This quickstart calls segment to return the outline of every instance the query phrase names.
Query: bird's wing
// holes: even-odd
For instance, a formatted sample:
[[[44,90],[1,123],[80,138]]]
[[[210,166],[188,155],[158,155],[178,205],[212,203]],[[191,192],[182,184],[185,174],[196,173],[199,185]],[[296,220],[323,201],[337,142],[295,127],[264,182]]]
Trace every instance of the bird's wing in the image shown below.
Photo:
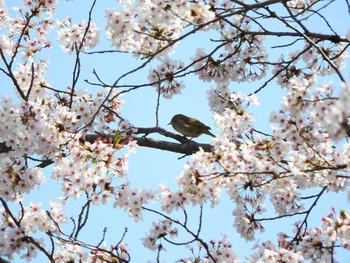
[[[188,122],[187,124],[186,122],[186,127],[191,127],[204,128],[204,127],[208,129],[209,129],[211,128],[207,126],[201,122],[193,118],[190,118]]]

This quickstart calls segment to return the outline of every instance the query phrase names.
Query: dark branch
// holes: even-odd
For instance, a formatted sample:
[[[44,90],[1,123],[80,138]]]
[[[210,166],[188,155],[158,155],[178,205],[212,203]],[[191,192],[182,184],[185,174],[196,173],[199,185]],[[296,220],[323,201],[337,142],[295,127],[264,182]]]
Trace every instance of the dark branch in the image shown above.
[[[196,152],[201,148],[207,152],[211,151],[212,146],[209,144],[198,143],[192,140],[190,140],[182,136],[178,135],[168,132],[163,129],[158,127],[152,128],[138,128],[137,134],[146,134],[142,137],[138,137],[133,135],[128,135],[123,139],[122,139],[120,143],[124,143],[130,140],[135,140],[139,146],[151,148],[185,154],[188,155],[192,154]],[[177,143],[160,140],[145,137],[151,133],[158,133],[167,137],[174,138],[182,143]],[[85,136],[85,140],[92,143],[98,139],[101,139],[101,136],[96,134],[89,134]],[[104,138],[112,140],[114,137],[114,135],[104,135]],[[159,131],[165,131],[160,133]]]

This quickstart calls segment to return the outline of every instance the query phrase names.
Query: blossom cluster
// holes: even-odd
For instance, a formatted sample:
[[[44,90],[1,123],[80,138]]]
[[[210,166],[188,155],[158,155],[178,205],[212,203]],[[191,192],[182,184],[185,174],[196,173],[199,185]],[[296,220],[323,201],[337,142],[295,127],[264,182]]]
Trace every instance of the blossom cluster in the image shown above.
[[[349,238],[350,232],[349,215],[348,211],[340,210],[340,215],[336,216],[334,208],[330,214],[322,219],[322,225],[318,227],[307,229],[305,235],[298,237],[300,239],[297,245],[290,241],[287,234],[281,232],[278,235],[278,248],[270,241],[263,242],[262,244],[258,245],[259,249],[255,254],[251,256],[247,262],[274,262],[278,261],[293,262],[303,262],[307,260],[311,260],[311,262],[331,262],[333,260],[333,250],[334,246],[339,246],[348,250],[349,250]],[[301,227],[298,224],[296,231]]]
[[[85,51],[86,49],[90,49],[95,48],[99,41],[100,32],[97,26],[94,22],[88,21],[90,22],[83,21],[78,24],[73,24],[72,19],[68,18],[60,23],[60,29],[58,32],[58,39],[60,43],[62,49],[66,52],[71,53],[75,50],[80,51]]]
[[[44,210],[39,203],[30,202],[29,207],[22,207],[22,211],[18,212],[15,218],[5,210],[1,210],[1,214],[0,223],[2,227],[2,231],[0,233],[0,256],[9,256],[11,259],[14,253],[18,253],[22,254],[21,258],[25,258],[29,261],[37,256],[37,246],[44,246],[44,239],[37,239],[34,244],[29,240],[33,239],[31,235],[39,231],[44,232],[59,233],[58,225],[66,222],[67,217],[60,204],[50,201],[51,208],[50,212]]]
[[[228,84],[217,84],[216,88],[212,88],[207,91],[208,97],[208,103],[212,111],[220,115],[227,108],[234,110],[236,113],[240,114],[244,112],[244,108],[248,107],[250,105],[259,105],[258,97],[254,94],[246,95],[241,92],[236,93],[231,91]],[[246,102],[246,105],[242,104]]]
[[[348,117],[350,114],[348,104],[349,106],[350,85],[346,83],[342,83],[340,92],[338,96],[339,99],[335,100],[330,100],[326,102],[322,109],[324,114],[317,116],[318,118],[326,129],[328,133],[331,138],[338,141],[345,137],[349,131],[349,124]],[[321,106],[318,106],[318,111]]]
[[[83,145],[79,140],[83,138],[77,138],[70,141],[67,146],[69,158],[58,156],[56,157],[53,178],[62,182],[62,189],[65,199],[72,198],[79,199],[82,193],[89,193],[89,198],[94,205],[105,204],[109,201],[115,200],[114,207],[121,207],[128,211],[130,215],[136,220],[142,219],[142,214],[141,207],[146,203],[153,198],[152,192],[141,189],[131,189],[126,177],[126,172],[128,168],[128,164],[129,154],[122,154],[121,158],[116,155],[117,149],[111,144],[98,140],[93,143],[85,142]],[[136,146],[135,142],[131,142],[124,148],[128,148],[131,153]],[[121,179],[118,186],[113,183],[118,183],[117,179]]]
[[[133,218],[136,222],[143,219],[143,212],[142,207],[146,204],[156,199],[154,191],[149,190],[142,188],[131,189],[130,183],[127,182],[123,185],[122,185],[116,194],[116,199],[113,205],[114,208],[119,207],[123,209],[128,212],[129,216]]]
[[[0,161],[0,175],[2,187],[1,186],[0,193],[4,200],[9,200],[18,202],[22,199],[22,195],[30,193],[30,191],[43,185],[46,182],[42,169],[36,167],[32,168],[25,165],[25,160],[22,158],[3,157]]]
[[[153,85],[157,87],[157,91],[166,99],[170,99],[176,94],[180,94],[184,86],[183,81],[176,79],[176,73],[180,72],[184,66],[183,62],[168,59],[160,60],[161,64],[155,69],[151,68],[149,72],[148,80],[149,78],[150,83],[154,83]]]
[[[224,50],[218,54],[206,52],[205,48],[198,48],[196,54],[191,59],[193,63],[193,67],[199,79],[206,82],[214,81],[218,84],[224,85],[230,82],[247,82],[259,80],[265,76],[268,68],[266,61],[269,59],[264,44],[265,37],[259,36],[241,37],[239,45],[235,44],[241,33],[250,29],[252,21],[242,16],[233,16],[233,23],[237,27],[228,27],[226,32],[226,27],[220,28],[222,41],[226,45],[223,45]]]
[[[267,262],[283,262],[300,263],[304,261],[303,255],[302,255],[301,251],[295,251],[291,249],[281,248],[276,248],[276,247],[272,242],[268,241],[266,241],[259,245],[259,247],[258,252],[250,257],[247,261],[247,262],[251,263],[256,262],[260,263]]]
[[[108,38],[118,50],[132,52],[139,55],[146,56],[153,55],[161,52],[160,56],[164,56],[169,54],[174,50],[175,46],[173,42],[180,36],[186,26],[190,25],[203,27],[203,30],[206,30],[205,24],[214,19],[215,15],[210,9],[210,6],[198,1],[189,2],[184,0],[168,1],[159,1],[149,0],[147,1],[122,1],[124,9],[122,11],[116,10],[109,10],[106,12],[107,24],[106,28],[107,30]]]
[[[37,154],[42,156],[51,157],[55,155],[56,151],[70,139],[78,129],[86,125],[90,124],[94,117],[97,119],[102,119],[102,115],[96,114],[101,98],[93,100],[91,95],[82,89],[74,98],[71,109],[64,103],[68,101],[62,96],[58,101],[49,96],[45,98],[41,97],[37,97],[32,101],[25,102],[20,104],[14,103],[11,98],[3,97],[0,109],[0,114],[2,117],[0,137],[1,141],[6,142],[7,146],[12,148],[19,155],[23,154],[30,155]],[[41,92],[42,88],[32,94],[45,94],[45,92]],[[55,138],[55,140],[50,140],[50,138]],[[27,86],[23,85],[24,90]],[[13,154],[9,151],[8,155]]]
[[[55,26],[56,22],[53,18],[57,1],[40,1],[40,4],[36,1],[24,1],[24,8],[14,8],[20,16],[13,18],[8,15],[7,8],[2,0],[0,3],[0,29],[4,30],[0,36],[1,40],[0,43],[0,47],[3,53],[8,55],[9,57],[16,56],[19,51],[22,55],[22,60],[25,62],[32,62],[40,59],[35,56],[44,49],[51,48],[51,43],[48,39],[48,34]]]
[[[10,98],[3,97],[0,109],[0,113],[2,120],[0,127],[0,139],[10,150],[2,154],[1,179],[4,186],[1,191],[4,191],[2,196],[11,199],[18,199],[20,193],[27,193],[35,186],[40,186],[45,180],[41,169],[37,167],[33,168],[28,168],[25,158],[21,156],[30,156],[34,155],[43,156],[43,158],[51,158],[55,156],[61,145],[65,144],[72,135],[68,132],[61,132],[72,128],[70,121],[69,124],[62,122],[67,116],[71,116],[65,107],[62,107],[56,103],[46,101],[45,99],[40,100],[30,101],[19,104],[14,103]],[[54,141],[49,138],[56,138]]]
[[[34,1],[30,0],[23,0],[23,2],[24,6],[29,8],[29,9],[38,13],[44,12],[44,11],[52,15],[54,14],[58,0],[39,0]]]
[[[143,243],[143,245],[149,249],[152,250],[164,249],[162,245],[157,243],[158,240],[160,240],[165,237],[169,238],[173,238],[177,236],[178,232],[177,228],[173,226],[173,222],[169,220],[163,220],[157,223],[153,222],[153,226],[152,228],[147,235],[147,237],[143,238],[142,237]]]
[[[314,262],[325,261],[323,262],[331,261],[333,256],[331,248],[334,246],[339,246],[345,249],[350,250],[350,218],[349,211],[341,210],[338,217],[336,214],[334,208],[326,217],[322,218],[322,225],[319,227],[308,229],[300,244],[301,249],[300,249],[305,259],[309,260],[310,259]]]
[[[30,100],[40,99],[44,98],[49,91],[45,87],[50,86],[49,82],[45,79],[46,69],[47,71],[48,62],[44,60],[40,60],[40,62],[32,66],[28,64],[19,64],[17,68],[13,73],[17,81],[17,85],[21,88],[17,89],[19,97],[29,97]],[[31,55],[27,56],[30,57]]]
[[[130,258],[127,245],[123,244],[120,244],[114,247],[109,248],[104,242],[101,246],[90,251],[82,248],[81,244],[74,244],[70,242],[58,242],[59,248],[54,254],[53,257],[54,262],[60,263],[64,263],[72,259],[72,258],[76,258],[82,262],[93,263],[114,262],[123,261],[128,262]]]
[[[5,7],[5,3],[4,0],[0,0],[0,27],[4,25],[7,19],[8,15],[8,13]]]
[[[224,262],[237,263],[242,262],[238,258],[233,252],[233,247],[231,243],[226,236],[222,236],[221,240],[217,241],[211,240],[208,245],[208,253],[202,256],[198,253],[196,253],[195,248],[191,245],[187,245],[186,248],[190,251],[193,256],[191,257],[178,259],[180,260],[176,261],[180,263],[211,262]],[[198,248],[203,248],[200,244]]]
[[[292,81],[307,81],[306,87],[309,87],[317,82],[318,77],[336,73],[338,70],[345,67],[345,61],[348,56],[348,52],[345,51],[345,46],[341,43],[331,43],[324,41],[317,44],[313,42],[306,42],[304,47],[300,51],[288,52],[287,58],[282,54],[272,72],[277,75],[278,84],[284,87],[288,87]]]

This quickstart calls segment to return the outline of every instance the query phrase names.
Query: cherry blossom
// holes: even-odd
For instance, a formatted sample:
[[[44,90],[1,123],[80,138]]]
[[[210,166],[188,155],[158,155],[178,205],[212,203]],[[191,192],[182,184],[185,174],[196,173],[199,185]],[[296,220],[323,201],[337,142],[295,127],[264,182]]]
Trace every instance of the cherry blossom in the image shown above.
[[[180,71],[185,66],[182,62],[170,60],[161,60],[162,64],[154,69],[150,68],[148,80],[149,79],[151,83],[156,83],[153,85],[157,87],[157,91],[161,93],[164,98],[171,99],[174,94],[180,94],[184,86],[183,82],[176,79],[176,72]]]
[[[8,17],[7,9],[6,9],[4,0],[1,0],[0,3],[0,26],[3,26],[5,24]]]
[[[71,18],[68,18],[60,23],[60,29],[58,32],[58,38],[62,49],[66,52],[71,53],[75,50],[84,51],[84,50],[93,48],[97,45],[99,41],[99,37],[100,33],[95,23],[91,22],[82,21],[81,23],[77,24],[73,24]]]
[[[177,39],[187,25],[201,26],[214,19],[214,13],[210,11],[210,6],[199,2],[190,2],[181,0],[175,1],[154,1],[150,0],[145,2],[139,1],[131,2],[125,2],[125,9],[121,12],[118,10],[106,10],[106,17],[108,22],[106,27],[109,40],[120,50],[132,52],[138,55],[145,56],[156,54],[159,56],[164,56],[173,52],[176,46],[171,44],[173,40]],[[208,30],[209,26],[204,26],[202,30]]]
[[[150,231],[147,237],[143,238],[143,242],[144,246],[151,250],[164,249],[161,244],[158,244],[158,240],[162,239],[164,237],[172,238],[177,236],[178,235],[178,231],[176,227],[174,227],[172,222],[168,220],[163,220],[158,223],[153,222],[153,227]]]

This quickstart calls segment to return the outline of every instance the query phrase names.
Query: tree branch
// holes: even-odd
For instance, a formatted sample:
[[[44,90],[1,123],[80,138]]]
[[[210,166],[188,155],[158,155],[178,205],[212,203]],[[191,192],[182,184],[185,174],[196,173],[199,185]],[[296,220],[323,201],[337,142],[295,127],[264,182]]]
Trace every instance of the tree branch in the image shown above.
[[[170,137],[181,141],[181,143],[177,143],[160,140],[145,137],[149,134],[160,130],[164,130],[164,129],[157,127],[152,128],[139,128],[136,133],[142,133],[146,135],[142,137],[139,137],[131,135],[127,135],[126,137],[121,140],[121,144],[131,140],[135,140],[139,146],[158,149],[188,155],[192,154],[196,152],[201,148],[207,152],[211,151],[212,146],[209,144],[198,143],[192,140],[189,140],[182,136],[178,135],[169,132],[159,133],[167,137]],[[101,135],[93,134],[88,134],[85,136],[85,140],[91,143],[101,138]],[[104,135],[104,139],[105,138],[112,140],[114,137],[114,135]]]

